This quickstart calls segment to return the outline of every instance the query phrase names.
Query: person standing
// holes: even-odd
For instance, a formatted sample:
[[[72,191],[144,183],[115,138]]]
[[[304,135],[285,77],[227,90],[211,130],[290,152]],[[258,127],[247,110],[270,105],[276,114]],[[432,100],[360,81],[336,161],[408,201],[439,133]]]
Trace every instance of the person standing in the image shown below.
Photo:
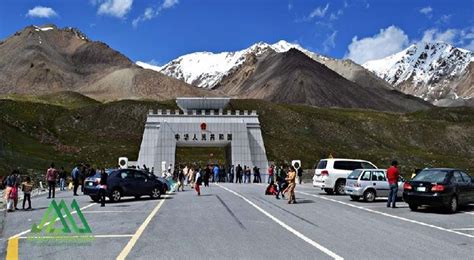
[[[388,197],[387,206],[388,207],[396,208],[396,202],[398,190],[398,180],[400,176],[400,174],[398,170],[398,163],[396,160],[392,161],[391,166],[387,171],[387,177],[390,188],[390,192]]]
[[[211,170],[210,165],[207,165],[204,171],[203,182],[204,180],[204,185],[205,187],[209,187],[209,180],[211,176]]]
[[[213,179],[214,183],[218,183],[219,181],[219,172],[220,170],[218,165],[216,163],[213,168]]]
[[[185,177],[184,170],[179,170],[178,175],[178,187],[177,189],[179,193],[180,189],[181,187],[181,191],[184,191],[184,187]]]
[[[47,171],[46,176],[46,180],[48,184],[48,199],[53,198],[54,200],[55,196],[55,189],[57,178],[57,171],[55,168],[55,166],[53,162],[50,167]]]
[[[106,172],[104,168],[103,167],[100,171],[100,180],[99,184],[100,186],[99,193],[99,197],[101,201],[101,207],[105,207],[105,199],[106,195],[107,187],[108,174]]]
[[[73,192],[74,196],[78,196],[77,191],[79,185],[80,177],[80,173],[79,166],[77,166],[72,170],[71,175],[73,183]]]
[[[245,164],[244,166],[243,174],[244,176],[244,183],[248,183],[250,182],[250,178],[249,174],[250,175],[248,171],[248,168]]]
[[[61,167],[59,173],[60,192],[61,191],[65,191],[66,175],[67,175],[65,169],[64,171],[64,167]]]
[[[200,191],[200,187],[202,183],[202,180],[200,171],[197,171],[195,176],[196,180],[194,186],[198,196],[200,196],[201,195]]]
[[[192,189],[194,188],[195,182],[195,171],[194,166],[192,167],[190,167],[188,177],[191,188]]]
[[[187,186],[189,182],[189,169],[187,165],[185,165],[184,169],[183,167],[184,181],[184,185]]]
[[[25,206],[27,200],[28,202],[28,206],[27,210],[28,210],[32,209],[31,204],[31,193],[33,189],[33,185],[29,176],[27,176],[25,180],[26,181],[22,183],[21,188],[23,192],[24,195],[23,200],[23,204],[22,209],[25,210]]]
[[[18,210],[17,206],[18,198],[18,187],[16,183],[11,187],[8,197],[7,207],[10,210],[7,210],[11,212],[14,210]],[[9,207],[8,205],[9,203],[10,205]]]
[[[285,188],[286,180],[286,174],[282,166],[281,166],[277,168],[276,173],[276,177],[278,185],[278,193],[276,194],[276,198],[279,199],[279,194],[281,194],[282,198],[285,199],[284,192],[283,192],[286,187]]]
[[[300,166],[297,171],[298,179],[299,184],[303,183],[302,182],[302,179],[303,171],[302,167]]]
[[[242,183],[242,175],[243,171],[241,166],[242,165],[238,164],[235,171],[236,173],[236,183]]]
[[[84,185],[86,177],[87,168],[87,164],[86,166],[82,165],[80,170],[79,179],[79,183],[81,186],[81,192],[84,193]]]
[[[295,203],[296,203],[295,196],[296,178],[296,172],[294,167],[290,165],[290,169],[286,178],[286,181],[288,181],[288,187],[287,189],[289,194],[288,203],[288,204]]]
[[[228,182],[233,183],[234,181],[234,165],[231,165],[228,170]]]
[[[274,165],[272,164],[268,169],[268,184],[269,184],[273,182],[274,182]]]

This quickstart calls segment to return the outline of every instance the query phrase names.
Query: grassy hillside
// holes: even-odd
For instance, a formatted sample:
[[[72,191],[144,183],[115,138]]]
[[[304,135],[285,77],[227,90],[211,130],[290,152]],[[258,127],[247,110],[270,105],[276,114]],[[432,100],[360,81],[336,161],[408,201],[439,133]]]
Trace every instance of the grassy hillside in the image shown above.
[[[413,167],[445,166],[467,169],[474,174],[474,108],[437,108],[426,111],[403,115],[359,110],[337,109],[323,109],[300,105],[286,105],[254,100],[232,100],[229,109],[258,110],[269,160],[280,162],[288,162],[294,159],[301,159],[305,168],[310,168],[321,158],[325,158],[331,153],[336,157],[360,158],[369,160],[381,167],[387,167],[392,159],[399,159],[404,174],[408,174]],[[73,93],[61,93],[57,96],[53,95],[38,97],[20,97],[0,99],[0,175],[4,175],[14,168],[19,167],[43,172],[51,162],[70,168],[74,162],[87,162],[99,166],[115,166],[118,156],[126,156],[135,161],[137,157],[148,109],[176,109],[174,101],[161,102],[147,101],[131,101],[127,100],[108,103],[100,103]],[[47,100],[53,100],[50,105]]]

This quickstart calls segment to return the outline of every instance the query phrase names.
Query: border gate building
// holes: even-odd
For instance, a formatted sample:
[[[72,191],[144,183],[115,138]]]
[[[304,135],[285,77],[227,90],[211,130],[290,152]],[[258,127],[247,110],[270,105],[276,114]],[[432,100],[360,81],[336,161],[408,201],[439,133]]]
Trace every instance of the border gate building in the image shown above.
[[[195,98],[177,98],[176,102],[180,110],[167,110],[149,111],[138,158],[138,165],[145,165],[149,168],[154,167],[155,173],[166,171],[170,164],[174,168],[177,147],[225,147],[228,165],[240,166],[258,167],[262,176],[267,173],[268,163],[257,112],[255,111],[224,110],[231,98]]]

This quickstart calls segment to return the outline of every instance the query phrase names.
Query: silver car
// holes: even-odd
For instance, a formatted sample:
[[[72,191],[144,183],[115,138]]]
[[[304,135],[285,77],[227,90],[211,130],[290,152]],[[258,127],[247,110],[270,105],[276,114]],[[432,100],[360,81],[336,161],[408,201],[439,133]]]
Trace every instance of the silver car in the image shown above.
[[[356,169],[347,177],[346,181],[345,190],[345,194],[350,196],[352,200],[358,200],[362,197],[364,201],[372,202],[378,197],[388,197],[390,189],[386,175],[386,170],[380,169]],[[398,183],[398,188],[397,197],[402,197],[403,191],[403,185],[404,181],[401,176]]]

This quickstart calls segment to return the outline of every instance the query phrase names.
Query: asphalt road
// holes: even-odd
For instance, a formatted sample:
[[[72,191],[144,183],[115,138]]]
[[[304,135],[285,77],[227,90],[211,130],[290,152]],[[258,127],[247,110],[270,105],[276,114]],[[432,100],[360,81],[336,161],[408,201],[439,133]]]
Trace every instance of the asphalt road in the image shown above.
[[[349,259],[474,259],[474,205],[470,205],[457,214],[447,214],[431,209],[422,209],[418,212],[411,212],[402,201],[397,209],[387,208],[383,199],[373,203],[353,202],[346,196],[329,196],[308,185],[297,186],[297,204],[288,205],[286,200],[278,200],[271,196],[264,196],[265,186],[253,184],[211,184],[211,188],[203,188],[200,198],[188,188],[185,192],[169,194],[159,200],[144,199],[128,199],[101,207],[86,196],[75,197],[95,237],[93,242],[85,244],[39,244],[29,239],[33,235],[29,231],[33,223],[39,223],[50,202],[42,195],[33,199],[34,211],[1,212],[2,217],[6,216],[0,246],[3,257],[7,256],[6,249],[10,250],[9,255],[16,250],[14,243],[8,243],[9,238],[18,237],[18,254],[20,259],[112,259],[124,257],[128,259],[318,259],[342,258]],[[71,192],[59,192],[56,197],[57,201],[64,199],[69,205],[73,199]],[[55,227],[62,227],[60,222],[56,222]],[[77,214],[72,215],[78,220]]]

